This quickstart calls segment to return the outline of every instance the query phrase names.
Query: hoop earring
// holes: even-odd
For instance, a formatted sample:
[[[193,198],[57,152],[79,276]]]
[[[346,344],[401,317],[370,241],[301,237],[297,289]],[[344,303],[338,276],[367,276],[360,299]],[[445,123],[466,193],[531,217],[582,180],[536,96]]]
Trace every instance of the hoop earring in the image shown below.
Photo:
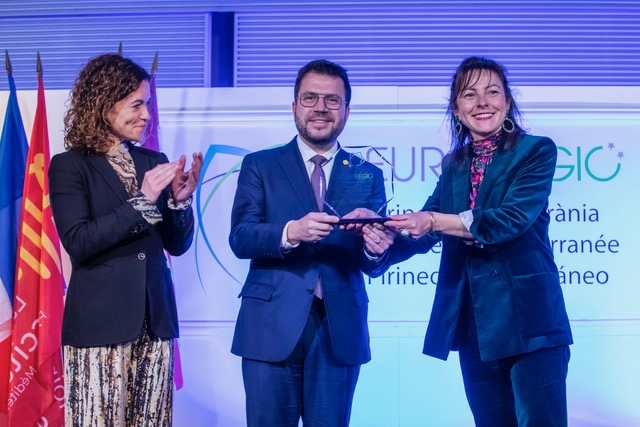
[[[455,118],[455,123],[453,131],[453,135],[455,138],[459,138],[463,131],[463,127],[461,121],[459,120],[459,116],[456,115]]]
[[[514,131],[516,127],[515,124],[511,118],[510,119],[508,115],[510,110],[506,110],[506,115],[501,127],[505,132],[510,133]]]

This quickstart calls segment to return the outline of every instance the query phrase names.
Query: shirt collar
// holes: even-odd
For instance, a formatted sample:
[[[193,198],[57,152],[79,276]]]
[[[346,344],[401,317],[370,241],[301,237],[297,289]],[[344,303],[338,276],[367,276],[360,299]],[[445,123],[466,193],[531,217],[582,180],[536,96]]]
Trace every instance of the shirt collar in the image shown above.
[[[304,162],[308,162],[313,156],[319,154],[316,152],[306,144],[302,140],[298,134],[297,139],[297,144],[303,160]],[[325,158],[329,160],[333,158],[340,148],[338,141],[328,151],[322,154]]]

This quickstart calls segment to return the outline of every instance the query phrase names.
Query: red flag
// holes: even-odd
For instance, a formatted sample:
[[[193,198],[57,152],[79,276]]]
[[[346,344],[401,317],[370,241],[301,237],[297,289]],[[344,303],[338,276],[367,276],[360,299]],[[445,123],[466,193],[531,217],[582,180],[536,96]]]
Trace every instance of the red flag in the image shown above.
[[[8,421],[7,407],[9,387],[9,378],[11,343],[11,330],[12,326],[14,290],[19,223],[26,162],[28,150],[28,143],[19,108],[16,87],[12,76],[8,53],[6,53],[6,61],[9,87],[10,91],[0,142],[0,230],[2,235],[0,239],[0,426],[5,427]]]
[[[45,425],[61,427],[64,423],[64,388],[62,364],[61,331],[63,306],[64,282],[61,264],[59,239],[55,227],[49,202],[48,169],[50,161],[49,143],[43,77],[39,74],[38,99],[26,168],[20,226],[14,299],[8,410],[10,427]]]
[[[159,129],[158,106],[156,92],[156,71],[158,60],[158,53],[156,52],[151,71],[150,88],[150,93],[151,97],[148,108],[150,117],[145,134],[144,147],[155,151],[159,151]],[[183,379],[180,354],[179,349],[179,341],[174,338],[174,383],[177,391],[183,387]],[[171,267],[171,260],[169,254],[166,255]]]

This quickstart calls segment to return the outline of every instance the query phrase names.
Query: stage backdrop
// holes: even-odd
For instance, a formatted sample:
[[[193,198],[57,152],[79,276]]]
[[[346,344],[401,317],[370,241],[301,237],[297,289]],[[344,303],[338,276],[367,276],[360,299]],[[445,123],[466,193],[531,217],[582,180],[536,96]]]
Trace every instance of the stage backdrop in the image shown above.
[[[572,347],[568,384],[570,426],[583,427],[640,425],[640,363],[640,292],[636,275],[640,229],[635,218],[640,210],[640,170],[637,166],[640,150],[640,88],[554,87],[522,88],[516,97],[531,133],[552,137],[559,149],[557,170],[549,208],[552,220],[550,233],[576,343]],[[230,211],[240,164],[245,153],[286,143],[296,134],[291,112],[292,88],[232,88],[224,89],[159,89],[161,149],[172,159],[199,150],[205,154],[202,184],[194,200],[199,223],[192,248],[183,256],[172,259],[180,315],[181,347],[185,385],[176,395],[175,422],[177,426],[209,426],[232,427],[244,425],[244,398],[239,359],[229,353],[235,317],[239,306],[238,294],[248,269],[248,261],[236,259],[228,247]],[[455,352],[446,363],[421,355],[422,341],[436,287],[439,248],[393,267],[382,278],[368,280],[373,360],[362,368],[351,419],[353,427],[468,426],[473,424],[463,391]],[[440,162],[449,145],[444,117],[447,88],[401,87],[355,87],[351,115],[340,140],[343,147],[380,166],[385,172],[390,213],[417,211],[434,188],[440,172]],[[63,150],[62,120],[67,91],[48,91],[47,105],[52,155]],[[19,92],[20,106],[29,135],[35,109],[35,92]],[[0,91],[0,114],[3,118],[8,94]]]

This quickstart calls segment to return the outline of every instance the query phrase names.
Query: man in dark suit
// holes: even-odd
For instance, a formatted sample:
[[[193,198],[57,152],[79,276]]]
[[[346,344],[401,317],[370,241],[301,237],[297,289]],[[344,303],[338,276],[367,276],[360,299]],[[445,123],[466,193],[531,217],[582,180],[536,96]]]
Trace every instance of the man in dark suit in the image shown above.
[[[362,272],[372,276],[381,275],[387,268],[387,250],[394,238],[393,232],[379,224],[338,225],[340,213],[347,217],[373,217],[386,201],[382,172],[370,163],[357,160],[342,149],[337,140],[349,116],[351,91],[346,69],[325,60],[316,60],[309,63],[299,71],[294,90],[293,113],[299,134],[287,145],[250,154],[245,157],[239,177],[232,213],[230,247],[238,258],[251,259],[250,271],[240,294],[242,300],[231,351],[242,358],[248,426],[297,426],[301,417],[305,426],[347,426],[349,421],[351,406],[360,366],[371,359],[367,321],[368,300]]]

